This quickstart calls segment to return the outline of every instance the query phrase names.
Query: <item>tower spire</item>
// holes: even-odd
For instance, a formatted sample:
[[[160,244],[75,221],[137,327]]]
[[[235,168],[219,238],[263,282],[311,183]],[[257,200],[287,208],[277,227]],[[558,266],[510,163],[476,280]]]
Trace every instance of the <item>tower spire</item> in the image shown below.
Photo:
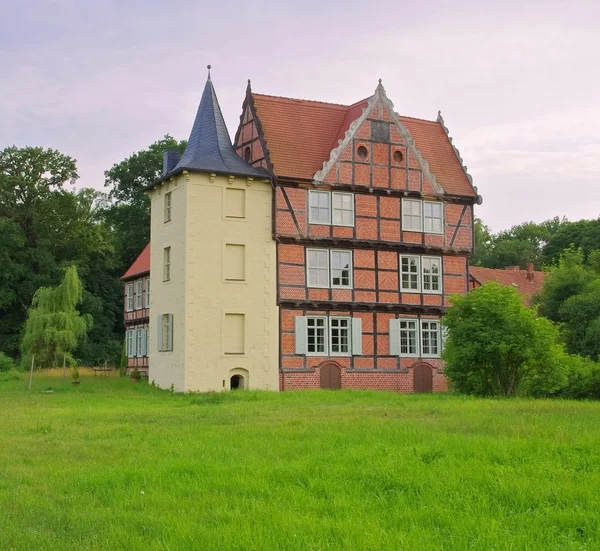
[[[211,68],[211,64],[209,64],[207,65],[208,73],[208,80],[211,80],[211,76],[210,74]]]

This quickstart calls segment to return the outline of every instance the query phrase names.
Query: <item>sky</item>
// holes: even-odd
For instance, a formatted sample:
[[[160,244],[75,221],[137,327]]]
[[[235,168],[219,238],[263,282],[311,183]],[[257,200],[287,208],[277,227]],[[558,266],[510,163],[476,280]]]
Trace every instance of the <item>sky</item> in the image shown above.
[[[77,186],[103,188],[105,170],[168,133],[180,140],[188,137],[206,78],[206,64],[212,64],[212,79],[231,135],[235,135],[248,78],[255,92],[348,104],[372,95],[380,78],[398,114],[434,120],[439,109],[484,202],[475,212],[495,232],[525,221],[541,221],[557,216],[575,220],[600,216],[600,2],[583,0],[427,1],[370,0],[210,2],[199,0],[32,0],[28,2],[0,1],[0,149],[10,145],[51,147],[76,158],[80,177]]]

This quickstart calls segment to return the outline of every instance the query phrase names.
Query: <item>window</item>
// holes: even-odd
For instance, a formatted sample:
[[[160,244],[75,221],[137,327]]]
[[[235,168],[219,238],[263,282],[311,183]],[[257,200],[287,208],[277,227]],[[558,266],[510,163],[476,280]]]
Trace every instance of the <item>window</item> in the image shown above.
[[[331,287],[352,287],[351,277],[352,255],[351,251],[331,251]]]
[[[329,287],[329,251],[325,249],[306,249],[307,261],[308,287]]]
[[[169,192],[164,195],[164,222],[166,223],[171,221],[171,210],[172,196],[172,192]]]
[[[358,317],[297,316],[295,316],[295,353],[299,355],[326,356],[333,356],[362,355],[362,319]]]
[[[306,317],[307,339],[307,354],[317,355],[318,354],[327,355],[326,340],[326,317]]]
[[[418,200],[402,199],[402,229],[405,231],[411,231],[422,232],[422,202]]]
[[[441,293],[441,283],[440,279],[441,269],[441,258],[437,257],[423,257],[422,260],[423,292],[436,293]]]
[[[135,349],[134,330],[127,330],[126,333],[126,354],[128,358],[132,358],[135,357]]]
[[[227,188],[225,190],[225,216],[228,218],[245,218],[245,189]]]
[[[366,147],[361,145],[361,146],[358,147],[357,151],[357,155],[360,160],[366,160],[368,155],[368,151]]]
[[[136,349],[138,357],[142,357],[146,355],[144,348],[145,341],[144,328],[136,328]]]
[[[133,283],[128,283],[125,288],[126,306],[126,311],[129,312],[133,311],[134,307],[134,287]]]
[[[420,279],[420,272],[419,268],[420,264],[420,258],[417,256],[404,256],[400,255],[400,271],[401,281],[400,286],[402,291],[413,291],[418,292],[420,289],[419,283]]]
[[[347,226],[354,226],[354,198],[353,194],[347,193],[342,193],[332,192],[332,207],[333,205],[332,214],[333,214],[332,221],[332,225]]]
[[[440,327],[438,321],[422,320],[421,323],[421,335],[422,357],[439,357],[440,353]]]
[[[330,224],[330,192],[314,191],[309,191],[309,223],[314,224]]]
[[[441,202],[432,202],[424,201],[423,206],[424,232],[433,233],[443,233],[443,208]]]
[[[163,281],[170,281],[171,271],[171,247],[165,247],[163,250]]]
[[[245,245],[241,244],[225,244],[224,265],[224,279],[227,281],[245,281]]]
[[[330,355],[350,355],[350,328],[351,318],[340,318],[333,317],[329,318],[330,332]]]
[[[150,304],[150,278],[146,278],[145,282],[146,287],[145,296],[145,308],[149,308]]]
[[[173,314],[163,314],[158,316],[157,322],[158,330],[158,338],[157,347],[158,351],[173,351]]]
[[[245,354],[245,315],[242,313],[225,313],[224,330],[224,337],[223,341],[224,351],[225,354]]]
[[[139,310],[143,308],[143,280],[137,280],[135,283],[135,310]]]
[[[401,319],[399,320],[400,346],[400,355],[405,356],[418,356],[418,323],[416,319],[413,320]]]

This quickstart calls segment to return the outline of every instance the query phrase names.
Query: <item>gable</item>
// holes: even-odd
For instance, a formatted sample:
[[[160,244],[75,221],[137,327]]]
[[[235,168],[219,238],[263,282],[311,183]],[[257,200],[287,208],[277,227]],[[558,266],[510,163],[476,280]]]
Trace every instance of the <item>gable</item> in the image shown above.
[[[316,175],[324,170],[324,164],[331,160],[333,151],[339,147],[351,125],[363,115],[363,110],[369,108],[369,103],[375,96],[349,106],[250,93],[255,117],[258,122],[258,135],[263,137],[263,147],[267,149],[266,156],[272,163],[272,169],[278,177],[296,180],[319,180]],[[415,150],[412,155],[404,156],[409,167],[420,169],[425,177],[423,186],[435,190],[434,181],[439,185],[438,194],[443,193],[474,198],[476,194],[458,155],[441,120],[431,121],[400,116],[393,111],[393,106],[386,97],[387,102],[380,116],[378,109],[368,116],[368,120],[383,120],[405,129],[407,135],[392,144],[411,148],[411,143]],[[399,174],[393,171],[389,178],[391,188],[399,188]],[[408,189],[417,189],[417,177],[411,171]],[[364,127],[363,132],[367,136],[371,130]],[[236,135],[236,146],[240,152],[238,140]],[[364,173],[358,176],[364,182]],[[241,127],[248,123],[241,120]],[[419,163],[418,153],[422,157]]]
[[[260,122],[256,114],[251,95],[248,92],[243,105],[240,123],[234,141],[234,149],[237,154],[253,166],[264,168],[272,172],[272,167],[269,152],[265,145],[261,131]]]
[[[363,102],[349,111],[344,124],[348,124],[350,117],[356,115],[356,107],[360,107],[361,114],[350,122],[347,129],[341,128],[338,135],[344,134],[338,141],[338,145],[329,153],[329,160],[323,163],[323,168],[314,174],[314,183],[342,184],[411,191],[416,191],[428,196],[444,194],[444,190],[435,180],[405,126],[400,122],[384,92],[380,83],[375,94],[367,102]]]

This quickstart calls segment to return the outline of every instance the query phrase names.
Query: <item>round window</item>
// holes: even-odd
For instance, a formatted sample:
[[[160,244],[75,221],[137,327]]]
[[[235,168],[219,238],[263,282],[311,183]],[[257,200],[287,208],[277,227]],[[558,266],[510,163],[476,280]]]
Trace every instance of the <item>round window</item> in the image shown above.
[[[400,150],[396,150],[393,155],[394,162],[398,164],[402,163],[404,157],[402,152]]]
[[[368,154],[367,148],[364,146],[359,146],[357,150],[357,152],[358,158],[362,160],[367,158]]]

